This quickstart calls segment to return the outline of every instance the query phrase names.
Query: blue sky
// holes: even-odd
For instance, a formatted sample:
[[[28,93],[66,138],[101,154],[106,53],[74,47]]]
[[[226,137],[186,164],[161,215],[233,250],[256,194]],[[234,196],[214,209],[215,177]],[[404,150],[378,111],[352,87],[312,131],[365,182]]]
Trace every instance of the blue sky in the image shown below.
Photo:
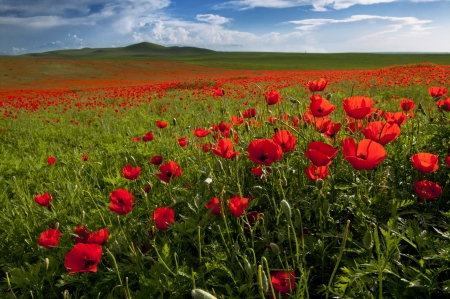
[[[146,41],[168,46],[192,46],[222,51],[318,52],[322,53],[345,52],[450,52],[450,0],[441,1],[419,0],[410,1],[400,0],[216,0],[209,1],[193,0],[0,0],[0,54],[13,54],[88,47],[118,47]]]

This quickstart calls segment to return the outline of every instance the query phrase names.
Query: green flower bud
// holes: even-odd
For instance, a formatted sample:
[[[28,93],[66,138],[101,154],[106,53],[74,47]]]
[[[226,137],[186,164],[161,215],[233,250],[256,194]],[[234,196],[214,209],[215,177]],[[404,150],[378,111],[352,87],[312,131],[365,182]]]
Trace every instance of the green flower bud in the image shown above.
[[[273,243],[270,243],[269,245],[274,253],[277,255],[280,253],[280,250],[277,244]]]
[[[291,208],[289,204],[286,200],[283,200],[280,202],[281,206],[281,207],[284,213],[289,220],[290,220],[292,215],[291,212]]]
[[[217,299],[216,297],[209,293],[203,290],[199,289],[193,289],[191,292],[191,296],[195,299]]]

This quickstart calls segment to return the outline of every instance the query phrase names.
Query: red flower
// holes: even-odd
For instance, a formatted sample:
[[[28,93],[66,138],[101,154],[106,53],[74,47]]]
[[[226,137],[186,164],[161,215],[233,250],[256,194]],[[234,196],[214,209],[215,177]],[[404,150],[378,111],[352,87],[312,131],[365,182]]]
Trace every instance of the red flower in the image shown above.
[[[327,100],[323,98],[319,95],[311,95],[310,98],[310,104],[309,109],[311,113],[312,113],[314,117],[322,117],[327,116],[335,110],[336,106],[332,104]]]
[[[205,204],[205,207],[208,209],[212,210],[212,214],[219,215],[222,213],[220,205],[220,202],[218,198],[211,198],[209,204]]]
[[[281,95],[276,91],[270,91],[269,93],[265,94],[265,98],[267,103],[267,105],[272,105],[276,104],[280,101]]]
[[[258,177],[262,177],[263,175],[263,170],[261,166],[256,166],[258,167],[252,167],[252,169],[251,170],[254,175]]]
[[[290,292],[292,292],[295,288],[295,275],[294,271],[292,271],[288,272],[283,270],[284,271],[279,271],[275,273],[271,274],[271,280],[275,293],[279,293],[283,296]]]
[[[307,150],[305,154],[308,159],[310,159],[315,166],[329,166],[331,163],[333,158],[337,155],[338,151],[338,149],[331,146],[331,145],[321,142],[314,141],[309,144],[309,145]]]
[[[362,134],[367,138],[377,142],[384,146],[386,144],[395,140],[399,136],[400,132],[400,127],[395,123],[388,123],[381,121],[371,122],[362,130]]]
[[[52,198],[50,194],[48,193],[47,193],[40,195],[41,194],[36,195],[34,199],[36,203],[37,203],[42,206],[50,207],[51,206]]]
[[[396,113],[390,112],[386,112],[383,116],[388,123],[395,123],[399,126],[400,126],[406,121],[407,117],[407,115],[403,112],[394,112]]]
[[[152,157],[150,161],[151,164],[156,165],[160,165],[162,163],[163,159],[163,157],[159,155],[156,155]]]
[[[325,89],[328,84],[328,83],[325,79],[321,78],[319,80],[315,81],[308,81],[307,85],[309,89],[311,92],[322,91]]]
[[[74,241],[76,244],[81,243],[87,243],[88,237],[89,239],[90,234],[85,226],[78,226],[74,229],[73,234],[74,232]]]
[[[178,144],[182,147],[186,147],[188,144],[188,139],[187,137],[183,137],[178,139]]]
[[[416,169],[422,173],[430,173],[435,171],[439,168],[438,163],[438,156],[430,153],[417,153],[419,154],[414,154],[411,158],[411,160],[415,169]]]
[[[82,155],[81,157],[83,161],[87,161],[88,159],[88,155]]]
[[[139,142],[140,141],[140,137],[133,137],[132,140],[134,142]]]
[[[234,124],[238,125],[243,124],[244,120],[245,119],[237,116],[231,116],[231,120]]]
[[[119,189],[112,191],[110,194],[110,201],[111,203],[109,207],[110,210],[120,215],[123,215],[128,213],[132,210],[134,202],[133,199],[133,195],[130,193],[125,189]]]
[[[445,162],[448,168],[450,168],[450,155],[448,155],[445,160]]]
[[[175,213],[170,207],[162,207],[154,209],[153,218],[155,225],[159,230],[167,230],[169,225],[171,225],[174,223]]]
[[[229,207],[231,212],[235,217],[239,217],[243,215],[248,205],[248,198],[244,198],[240,196],[236,196],[232,198],[231,198],[229,202]]]
[[[65,258],[64,262],[64,266],[69,270],[68,274],[71,274],[81,272],[97,272],[97,266],[100,261],[102,253],[102,247],[97,244],[89,244],[77,243],[71,251],[68,252]]]
[[[446,95],[448,92],[446,88],[444,87],[433,87],[435,86],[428,88],[428,93],[429,93],[431,97],[436,98]]]
[[[369,170],[375,167],[385,159],[386,155],[384,147],[380,144],[376,142],[369,139],[365,139],[360,142],[357,147],[354,138],[347,138],[342,142],[343,152],[346,160],[352,165],[354,169],[359,170]]]
[[[211,133],[210,131],[203,128],[198,128],[194,130],[194,135],[197,137],[202,138],[210,134]]]
[[[262,164],[270,166],[274,162],[282,158],[282,148],[277,144],[273,141],[269,139],[263,139],[259,140],[255,140],[250,143],[247,149],[249,154],[247,157],[254,162],[258,164]]]
[[[420,199],[425,200],[433,200],[442,194],[442,189],[440,185],[436,183],[427,180],[423,180],[421,181],[415,181],[414,185],[416,193],[417,193]]]
[[[233,142],[229,139],[224,138],[219,140],[216,148],[212,149],[212,152],[217,155],[226,159],[231,159],[240,154],[238,153],[240,152],[233,152]]]
[[[348,124],[347,124],[345,129],[352,134],[356,133],[357,131],[361,130],[363,124],[361,120],[350,119]]]
[[[328,175],[328,167],[326,166],[320,166],[318,167],[314,165],[310,165],[306,170],[306,176],[310,179],[314,181],[317,181],[317,179],[325,179]]]
[[[323,133],[325,137],[330,138],[334,138],[339,131],[341,127],[341,123],[329,122],[326,130],[324,131],[322,130]]]
[[[411,110],[414,109],[415,105],[414,101],[413,101],[409,99],[402,99],[400,102],[400,108],[404,111],[406,112]]]
[[[102,245],[107,242],[108,238],[108,230],[107,228],[103,228],[98,231],[92,232],[88,238],[87,241],[88,244],[95,244]]]
[[[146,142],[154,140],[154,136],[152,132],[149,132],[145,134],[142,139],[145,143]]]
[[[60,231],[56,229],[49,229],[49,230],[42,232],[40,238],[37,239],[39,245],[49,249],[58,245],[58,241],[61,235]]]
[[[156,124],[157,127],[163,129],[161,128],[165,128],[167,127],[167,123],[163,121],[159,120],[158,121],[157,119]]]
[[[256,112],[257,113],[255,108],[252,108],[248,109],[244,111],[243,110],[242,116],[243,114],[243,118],[251,118],[256,116]]]
[[[166,183],[169,183],[172,178],[175,178],[181,176],[182,172],[181,168],[177,163],[173,161],[170,161],[160,166],[159,169],[161,173],[156,174],[156,176]]]
[[[215,96],[224,96],[225,92],[223,90],[219,90],[217,86],[212,89],[212,90]]]
[[[292,151],[295,147],[296,143],[296,138],[290,131],[284,130],[278,130],[271,139],[282,148],[282,152],[288,152]]]
[[[127,165],[123,167],[122,172],[125,178],[130,180],[134,180],[138,178],[139,177],[141,168],[139,167],[132,167],[134,166],[127,164],[129,165]]]
[[[353,96],[342,101],[343,105],[343,107],[348,116],[357,119],[362,119],[372,112],[372,109],[373,101],[371,98],[359,96]]]
[[[437,101],[436,103],[436,107],[440,110],[444,110],[448,112],[450,111],[450,98],[445,98],[447,99]]]
[[[48,165],[53,165],[56,161],[56,159],[54,157],[50,156],[47,158],[47,161]]]

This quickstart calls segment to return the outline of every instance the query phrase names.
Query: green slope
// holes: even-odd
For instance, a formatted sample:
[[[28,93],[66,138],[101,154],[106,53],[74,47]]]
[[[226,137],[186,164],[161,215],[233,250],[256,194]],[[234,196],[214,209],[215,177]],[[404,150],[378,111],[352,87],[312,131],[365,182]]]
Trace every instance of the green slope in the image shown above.
[[[280,53],[258,52],[220,52],[192,47],[167,47],[150,43],[145,42],[118,48],[99,48],[95,49],[87,48],[75,50],[64,50],[22,55],[26,57],[61,58],[72,59],[103,60],[136,60],[140,61],[159,60],[182,62],[211,67],[238,69],[253,69],[268,70],[275,69],[284,70],[343,69],[368,69],[379,68],[401,64],[414,64],[428,62],[438,64],[450,65],[450,54],[382,54],[360,53],[334,53],[328,54],[306,53]]]

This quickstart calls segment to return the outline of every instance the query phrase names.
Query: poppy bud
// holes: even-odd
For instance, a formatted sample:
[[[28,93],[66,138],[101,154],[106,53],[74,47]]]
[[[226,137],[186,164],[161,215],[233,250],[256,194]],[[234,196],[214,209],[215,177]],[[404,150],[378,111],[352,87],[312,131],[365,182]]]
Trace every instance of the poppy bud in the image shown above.
[[[323,180],[319,178],[319,179],[316,180],[316,187],[320,190],[322,189],[324,182]]]
[[[286,200],[282,200],[281,203],[280,201],[281,207],[287,218],[290,220],[292,215],[291,212],[291,208],[289,204]]]
[[[191,292],[191,296],[195,299],[217,299],[216,297],[209,293],[203,290],[199,289],[193,289]]]
[[[329,92],[326,96],[326,99],[329,100],[332,98],[332,94],[330,93]]]
[[[175,118],[173,118],[173,125],[176,126],[177,124],[177,119]]]
[[[235,252],[239,252],[240,251],[240,247],[238,242],[235,242],[233,246],[235,251]]]
[[[214,168],[214,171],[219,172],[224,172],[224,169],[221,161],[219,160],[217,160]]]
[[[269,245],[273,252],[277,255],[279,254],[280,250],[277,244],[273,243],[270,243]]]
[[[48,270],[49,264],[49,259],[47,258],[45,258],[43,262],[43,265],[46,270]]]
[[[220,110],[222,114],[225,114],[226,113],[226,109],[222,107],[221,106]]]
[[[55,222],[54,227],[54,229],[58,230],[59,226],[59,222]]]
[[[250,263],[247,259],[247,258],[244,257],[244,269],[247,274],[249,277],[253,277],[253,270]]]
[[[81,223],[85,222],[84,221],[85,216],[85,212],[84,209],[81,213]]]
[[[248,122],[246,122],[245,125],[245,130],[248,132],[250,132],[250,126]]]
[[[262,282],[261,280],[262,286],[262,288],[265,293],[268,290],[269,286],[268,278],[267,277],[263,269],[262,271],[262,275],[261,273]],[[260,264],[260,271],[262,267]]]

